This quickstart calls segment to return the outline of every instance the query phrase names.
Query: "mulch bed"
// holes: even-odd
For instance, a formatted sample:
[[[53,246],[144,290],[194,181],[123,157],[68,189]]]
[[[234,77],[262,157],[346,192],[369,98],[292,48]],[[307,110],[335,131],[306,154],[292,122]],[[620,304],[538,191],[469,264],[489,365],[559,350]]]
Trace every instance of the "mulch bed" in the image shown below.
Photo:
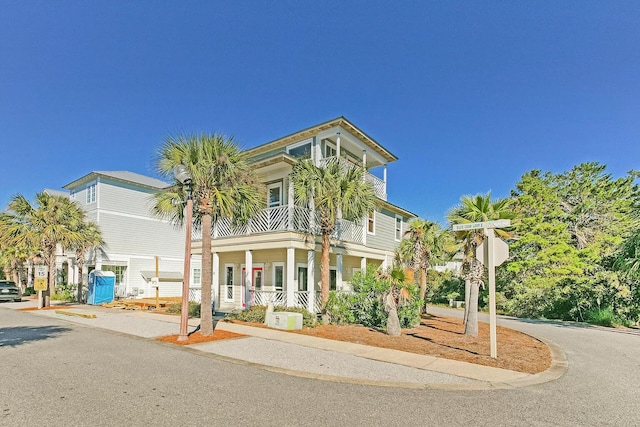
[[[181,341],[177,341],[179,335],[170,335],[158,337],[155,339],[159,341],[180,345],[189,345],[213,341],[234,338],[244,337],[246,335],[239,334],[232,332],[221,330],[215,329],[213,336],[204,336],[199,333],[201,332],[196,332],[190,335],[187,340]]]

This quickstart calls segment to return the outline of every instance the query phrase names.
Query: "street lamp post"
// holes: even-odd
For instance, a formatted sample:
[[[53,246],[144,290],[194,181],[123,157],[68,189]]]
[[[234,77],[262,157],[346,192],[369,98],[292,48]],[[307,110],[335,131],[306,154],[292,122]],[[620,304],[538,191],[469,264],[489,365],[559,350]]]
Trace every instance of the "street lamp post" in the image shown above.
[[[188,339],[188,311],[190,275],[191,242],[192,236],[192,212],[193,208],[192,193],[192,181],[191,176],[184,165],[179,165],[174,168],[174,174],[177,180],[186,186],[187,196],[185,222],[185,244],[184,263],[181,308],[180,330],[179,332],[178,341],[184,341]]]

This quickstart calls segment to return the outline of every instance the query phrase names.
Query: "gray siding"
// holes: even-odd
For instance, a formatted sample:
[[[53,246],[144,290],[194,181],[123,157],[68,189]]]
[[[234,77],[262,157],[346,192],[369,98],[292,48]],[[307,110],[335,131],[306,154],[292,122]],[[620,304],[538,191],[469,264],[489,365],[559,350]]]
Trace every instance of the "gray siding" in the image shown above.
[[[101,178],[101,182],[98,185],[98,204],[101,210],[106,210],[113,211],[125,214],[149,217],[153,215],[151,209],[153,205],[153,197],[154,191],[131,186],[126,184],[111,181]]]
[[[182,258],[184,253],[184,231],[180,230],[165,222],[151,218],[146,219],[111,213],[101,212],[99,219],[99,226],[106,245],[106,253],[117,253],[135,255],[169,257],[177,257]]]
[[[375,234],[367,234],[367,246],[370,247],[392,251],[394,251],[399,243],[399,241],[395,239],[395,222],[396,214],[385,209],[376,211],[375,226]],[[407,219],[403,217],[402,233],[406,230],[406,223]]]

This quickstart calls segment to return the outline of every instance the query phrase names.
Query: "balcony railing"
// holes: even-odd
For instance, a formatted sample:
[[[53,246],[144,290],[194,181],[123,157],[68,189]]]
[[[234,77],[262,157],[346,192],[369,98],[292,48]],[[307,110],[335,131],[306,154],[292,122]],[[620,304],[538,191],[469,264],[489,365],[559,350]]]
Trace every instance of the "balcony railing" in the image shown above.
[[[370,173],[366,171],[365,176],[366,181],[371,183],[374,189],[374,192],[376,196],[383,200],[387,200],[386,183],[385,181]],[[353,163],[348,160],[342,158],[334,157],[328,157],[320,160],[320,166],[323,167],[328,164],[332,162],[339,161],[343,167],[362,167],[359,164]]]
[[[221,238],[236,237],[283,231],[293,231],[315,235],[319,235],[318,221],[315,212],[306,208],[294,206],[282,206],[262,210],[245,225],[234,225],[231,220],[226,218],[218,220],[213,224],[212,235],[214,239]],[[338,219],[335,230],[331,237],[336,240],[358,243],[363,243],[364,230],[362,225],[342,219]],[[201,240],[201,230],[193,229],[192,240]]]

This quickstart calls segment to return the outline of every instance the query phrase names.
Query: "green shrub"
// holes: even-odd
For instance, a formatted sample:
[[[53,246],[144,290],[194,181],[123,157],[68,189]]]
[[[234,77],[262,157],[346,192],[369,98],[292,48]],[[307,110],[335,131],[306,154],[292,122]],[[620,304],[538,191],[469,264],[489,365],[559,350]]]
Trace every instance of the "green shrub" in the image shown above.
[[[200,317],[201,311],[201,304],[194,301],[189,301],[188,310],[188,316],[196,318]],[[173,303],[167,306],[166,313],[176,314],[180,314],[181,312],[182,305],[179,301],[179,303]]]
[[[51,297],[52,300],[70,302],[77,302],[77,286],[74,284],[63,284],[55,286],[54,293]]]
[[[267,306],[256,305],[244,310],[235,310],[225,316],[225,319],[233,320],[237,320],[254,323],[264,323],[266,314]],[[314,327],[317,323],[317,318],[315,314],[313,314],[302,308],[278,306],[274,306],[274,311],[279,312],[290,312],[301,313],[303,316],[303,327]]]
[[[23,296],[28,296],[33,295],[37,293],[33,287],[27,287],[23,293]]]
[[[329,315],[330,322],[334,324],[360,324],[364,326],[375,328],[385,328],[388,316],[384,309],[381,297],[391,287],[391,275],[380,275],[375,266],[369,266],[365,273],[356,273],[352,280],[354,293],[346,293],[330,292],[329,298],[324,308],[325,312]],[[419,309],[423,301],[419,299],[419,288],[414,285],[401,284],[397,287],[406,289],[410,295],[409,300],[399,304],[397,311],[401,327],[406,328],[413,327],[420,323]]]
[[[602,309],[596,309],[590,310],[585,313],[585,319],[588,323],[606,327],[619,326],[630,326],[631,322],[630,322],[622,316],[616,315],[611,307],[609,307]]]

